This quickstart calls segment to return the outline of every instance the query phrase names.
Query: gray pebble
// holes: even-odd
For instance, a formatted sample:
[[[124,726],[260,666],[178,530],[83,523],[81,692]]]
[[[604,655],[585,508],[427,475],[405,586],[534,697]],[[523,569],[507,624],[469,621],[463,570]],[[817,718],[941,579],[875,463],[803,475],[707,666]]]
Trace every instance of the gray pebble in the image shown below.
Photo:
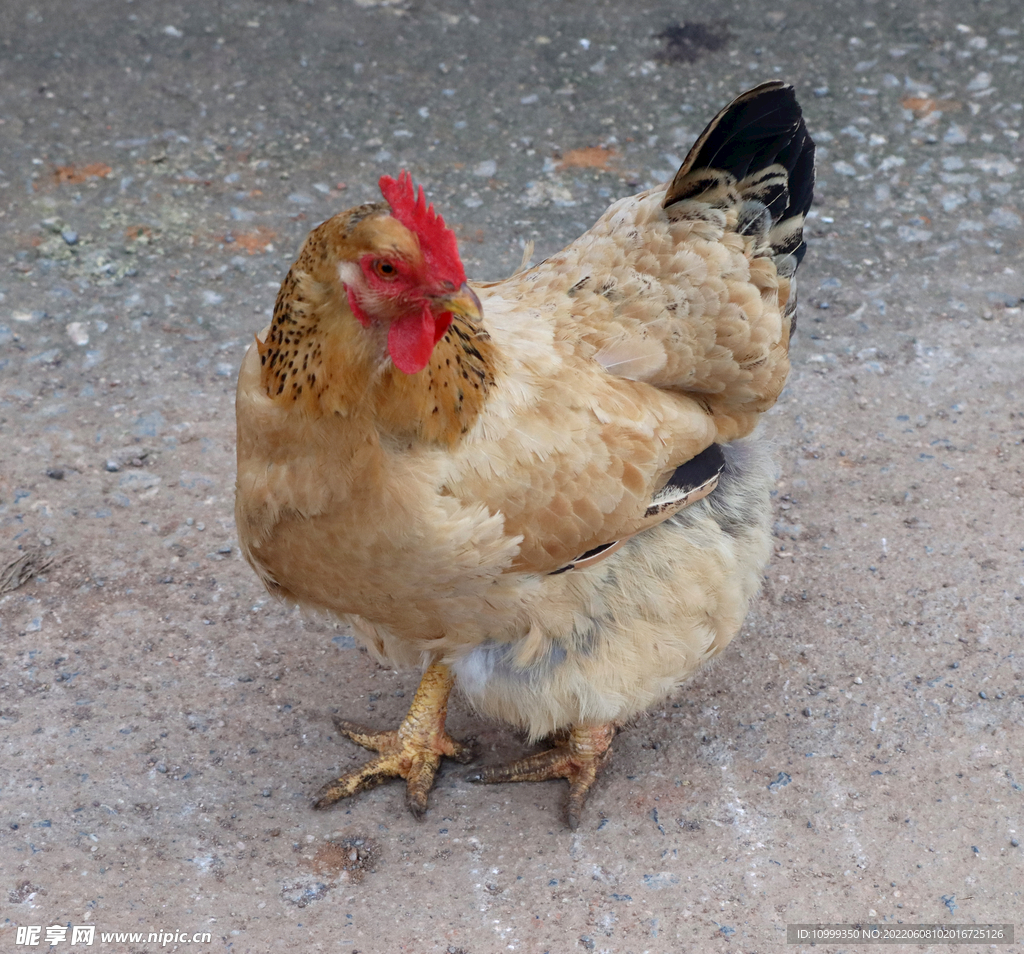
[[[966,133],[958,124],[951,124],[943,139],[945,143],[953,145],[960,145],[965,144],[969,141]]]
[[[776,537],[787,538],[794,540],[798,540],[802,535],[805,530],[801,524],[790,524],[783,521],[776,521],[773,527],[773,531]]]
[[[70,229],[66,229],[61,232],[61,236],[67,245],[72,246],[76,245],[80,239],[77,232]]]
[[[118,472],[120,469],[120,465],[116,461],[111,459],[106,461],[105,467],[106,471],[111,472]]]
[[[1009,229],[1019,229],[1022,224],[1022,220],[1020,216],[1011,210],[1004,208],[997,208],[990,213],[988,217],[990,222],[998,228]]]
[[[1010,839],[1010,845],[1013,847],[1019,847],[1020,843],[1019,839],[1015,837]]]
[[[49,478],[60,481],[64,479],[65,473],[63,469],[59,468],[51,468],[46,470],[46,474]]]

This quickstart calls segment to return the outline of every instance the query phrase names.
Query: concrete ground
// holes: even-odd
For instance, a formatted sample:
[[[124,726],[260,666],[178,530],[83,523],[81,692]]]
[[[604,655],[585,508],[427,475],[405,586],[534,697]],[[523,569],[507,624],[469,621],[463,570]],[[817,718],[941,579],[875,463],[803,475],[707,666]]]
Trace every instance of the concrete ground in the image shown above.
[[[493,0],[210,0],[203,2],[5,0],[0,15],[0,532],[0,781],[0,946],[15,952],[18,926],[95,925],[97,951],[573,952],[785,951],[787,922],[1016,923],[1024,931],[1024,654],[1024,412],[1022,126],[1024,27],[1018,0],[908,0],[510,3]],[[621,737],[576,834],[561,824],[564,784],[473,787],[459,765],[444,768],[422,824],[407,815],[398,783],[318,814],[308,796],[364,755],[332,730],[332,712],[393,727],[409,702],[418,674],[377,668],[339,625],[303,618],[270,600],[239,556],[233,520],[233,381],[244,349],[269,315],[276,287],[308,229],[329,214],[374,197],[378,175],[411,169],[458,232],[470,274],[487,279],[509,274],[532,239],[538,261],[586,228],[611,200],[666,177],[710,116],[740,90],[774,77],[795,83],[820,151],[792,379],[767,423],[780,461],[775,558],[744,631],[723,658]],[[523,752],[522,740],[454,703],[449,724],[457,737],[476,736],[485,763]],[[101,941],[100,932],[141,932],[142,940]]]

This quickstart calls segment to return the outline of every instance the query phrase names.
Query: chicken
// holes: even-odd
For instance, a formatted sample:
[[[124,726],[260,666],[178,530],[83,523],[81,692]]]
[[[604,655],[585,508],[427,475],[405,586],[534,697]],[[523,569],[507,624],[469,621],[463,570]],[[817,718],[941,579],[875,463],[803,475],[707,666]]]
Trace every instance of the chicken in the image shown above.
[[[709,124],[670,183],[614,203],[591,230],[558,254],[499,283],[467,283],[454,235],[406,174],[379,180],[384,199],[339,214],[313,229],[279,291],[272,322],[245,354],[237,389],[238,464],[236,518],[242,552],[272,594],[341,617],[378,661],[426,669],[408,714],[397,730],[379,731],[338,719],[340,732],[378,754],[363,767],[323,786],[314,805],[324,807],[393,776],[407,779],[407,805],[420,816],[442,757],[469,762],[473,751],[444,731],[448,697],[455,684],[475,710],[524,731],[531,742],[552,736],[552,748],[506,766],[484,768],[471,779],[486,782],[563,778],[569,780],[568,822],[574,829],[617,729],[657,703],[727,645],[740,628],[770,553],[771,461],[754,428],[785,385],[795,310],[794,274],[805,250],[801,226],[812,199],[814,150],[791,87],[772,81],[741,95]]]

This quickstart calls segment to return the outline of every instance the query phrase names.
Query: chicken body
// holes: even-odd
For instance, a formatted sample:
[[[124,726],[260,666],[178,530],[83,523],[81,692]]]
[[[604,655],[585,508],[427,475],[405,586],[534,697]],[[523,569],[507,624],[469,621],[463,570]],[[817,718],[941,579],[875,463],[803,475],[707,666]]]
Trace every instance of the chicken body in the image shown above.
[[[753,429],[785,383],[795,292],[791,280],[803,251],[800,227],[810,201],[814,151],[789,87],[767,83],[731,104],[706,130],[671,184],[615,203],[591,230],[557,256],[502,282],[474,286],[481,308],[457,302],[423,369],[408,374],[385,325],[362,315],[360,262],[418,262],[417,236],[378,204],[343,213],[314,230],[281,289],[274,321],[245,356],[238,383],[238,475],[236,515],[243,552],[273,593],[348,620],[364,645],[388,664],[442,666],[476,708],[538,738],[560,731],[621,725],[663,697],[734,638],[769,557],[771,463]],[[719,445],[724,463],[711,494],[683,509],[672,492],[686,465]],[[598,563],[578,559],[622,540],[627,542]]]

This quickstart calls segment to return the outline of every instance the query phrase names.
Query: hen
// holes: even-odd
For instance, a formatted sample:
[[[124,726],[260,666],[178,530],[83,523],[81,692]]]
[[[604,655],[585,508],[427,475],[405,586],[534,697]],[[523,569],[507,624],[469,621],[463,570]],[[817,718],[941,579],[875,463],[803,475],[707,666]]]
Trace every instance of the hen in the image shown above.
[[[272,320],[243,359],[237,390],[238,465],[236,519],[243,553],[272,594],[347,619],[361,642],[382,662],[427,668],[408,714],[398,730],[383,732],[336,719],[340,732],[379,754],[363,767],[322,787],[318,808],[396,775],[407,779],[409,807],[421,816],[442,756],[468,762],[473,753],[445,732],[446,707],[453,684],[482,713],[554,742],[548,751],[472,776],[478,781],[569,779],[568,822],[573,829],[617,728],[661,699],[728,644],[740,627],[770,553],[769,500],[774,471],[754,427],[785,385],[795,309],[794,273],[805,251],[801,227],[812,198],[814,150],[791,87],[774,81],[748,91],[719,113],[699,138],[671,183],[614,203],[591,230],[558,254],[501,282],[468,284],[453,234],[407,175],[380,180],[384,200],[338,214],[313,230],[281,286]]]

